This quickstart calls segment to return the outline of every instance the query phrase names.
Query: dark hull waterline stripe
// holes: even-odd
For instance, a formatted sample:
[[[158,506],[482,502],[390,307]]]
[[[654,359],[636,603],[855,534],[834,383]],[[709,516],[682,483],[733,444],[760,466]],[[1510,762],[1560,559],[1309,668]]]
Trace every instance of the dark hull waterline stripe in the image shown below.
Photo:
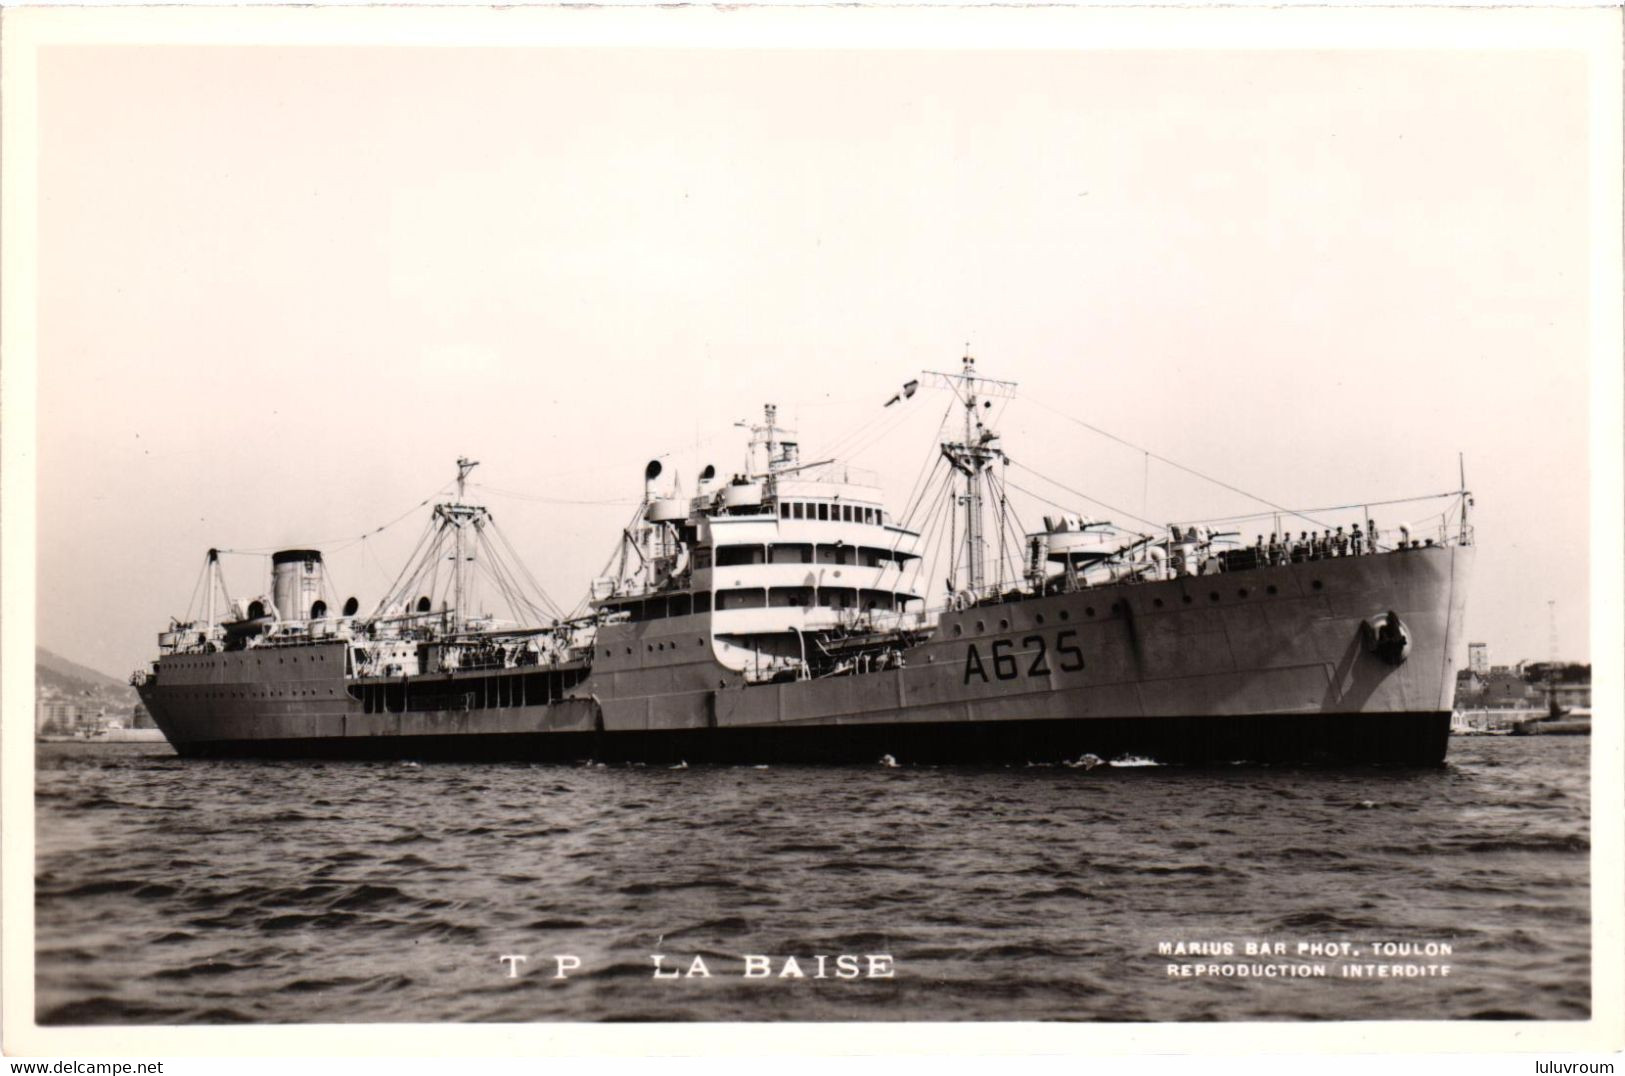
[[[423,761],[716,763],[737,764],[814,763],[873,764],[888,755],[901,764],[991,764],[1075,761],[1089,753],[1106,760],[1135,757],[1176,764],[1268,763],[1358,765],[1438,766],[1444,761],[1449,735],[1449,712],[1408,713],[1109,718],[825,726],[769,726],[648,731],[568,732],[191,741],[174,745],[181,755],[191,757],[406,759]]]

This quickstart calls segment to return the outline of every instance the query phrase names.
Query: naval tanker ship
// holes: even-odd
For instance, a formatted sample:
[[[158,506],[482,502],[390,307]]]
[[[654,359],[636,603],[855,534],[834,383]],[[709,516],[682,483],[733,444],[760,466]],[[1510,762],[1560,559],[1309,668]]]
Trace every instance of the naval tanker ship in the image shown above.
[[[1141,758],[1173,763],[1262,762],[1440,764],[1445,755],[1472,542],[1463,487],[1425,540],[1404,527],[1378,531],[1361,505],[1277,515],[1255,540],[1199,522],[1130,528],[1065,510],[1028,532],[1008,507],[1008,455],[984,416],[1014,385],[980,376],[968,355],[959,371],[925,375],[955,396],[903,520],[894,519],[873,477],[837,459],[807,460],[769,405],[737,474],[705,467],[691,496],[662,485],[658,460],[645,469],[643,494],[610,559],[572,615],[551,604],[483,506],[468,502],[465,481],[475,462],[459,459],[455,495],[433,507],[414,556],[374,607],[330,595],[321,549],[274,552],[266,594],[232,600],[215,549],[205,559],[206,600],[159,635],[159,657],[131,677],[154,720],[181,756],[331,757],[516,761],[1034,763]],[[946,565],[940,590],[923,582],[932,563]],[[501,596],[509,618],[477,610]]]

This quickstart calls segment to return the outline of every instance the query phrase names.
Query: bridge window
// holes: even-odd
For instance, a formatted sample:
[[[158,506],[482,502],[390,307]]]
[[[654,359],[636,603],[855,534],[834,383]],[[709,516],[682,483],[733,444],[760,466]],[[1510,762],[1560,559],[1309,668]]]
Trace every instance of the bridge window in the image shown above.
[[[841,505],[842,521],[847,522],[853,522],[852,509],[851,505]]]
[[[805,516],[805,505],[801,502],[796,502],[792,505],[793,511],[793,518],[802,520]]]
[[[829,518],[829,504],[821,502],[817,503],[817,518],[822,521],[827,521]]]
[[[789,502],[781,502],[780,506],[780,518],[790,518],[791,506]]]
[[[859,551],[859,564],[870,567],[883,567],[901,559],[900,555],[888,550],[868,547],[862,547]]]
[[[774,544],[770,550],[770,563],[777,564],[807,564],[813,562],[813,545],[804,543]]]
[[[762,545],[730,545],[716,548],[716,566],[722,567],[765,563],[765,551]]]
[[[817,546],[817,562],[821,564],[833,564],[850,565],[856,562],[856,547],[839,544],[833,545],[822,545]]]
[[[711,608],[711,594],[708,592],[703,592],[693,595],[693,613],[708,613]]]
[[[855,588],[825,587],[818,590],[817,605],[836,609],[855,608],[858,593]]]
[[[716,592],[716,607],[717,611],[752,608],[762,608],[766,606],[766,594],[762,588],[738,588]]]

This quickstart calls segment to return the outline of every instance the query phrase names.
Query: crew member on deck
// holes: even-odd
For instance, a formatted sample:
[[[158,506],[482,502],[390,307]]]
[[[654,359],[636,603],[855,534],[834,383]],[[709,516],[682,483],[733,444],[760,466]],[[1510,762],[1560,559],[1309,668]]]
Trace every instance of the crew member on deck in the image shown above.
[[[1350,539],[1352,551],[1352,555],[1357,557],[1363,555],[1363,534],[1359,523],[1355,523],[1353,527]]]
[[[1349,551],[1349,538],[1343,532],[1343,527],[1339,525],[1336,529],[1335,545],[1336,547],[1336,555],[1340,557],[1347,556]]]

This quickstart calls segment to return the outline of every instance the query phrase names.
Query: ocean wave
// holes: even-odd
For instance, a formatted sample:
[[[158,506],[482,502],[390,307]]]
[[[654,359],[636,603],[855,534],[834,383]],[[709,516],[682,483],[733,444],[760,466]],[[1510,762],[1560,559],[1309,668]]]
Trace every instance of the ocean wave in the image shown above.
[[[163,762],[105,751],[96,762],[45,752],[38,776],[35,904],[38,1017],[53,1024],[600,1020],[983,1020],[1580,1019],[1590,1004],[1587,745],[1553,742],[1532,758],[1516,743],[1483,738],[1452,745],[1452,767],[1417,774],[1278,768],[1112,767],[1124,780],[1066,768],[795,767],[770,770],[433,765]],[[1454,940],[1465,975],[1451,988],[1175,982],[1162,975],[1158,938]],[[740,957],[847,953],[894,955],[893,980],[744,982]],[[703,956],[714,977],[656,991],[648,954],[661,951],[672,968]],[[582,955],[583,972],[557,984],[545,972],[555,951]],[[529,972],[509,982],[495,954],[530,951]]]

